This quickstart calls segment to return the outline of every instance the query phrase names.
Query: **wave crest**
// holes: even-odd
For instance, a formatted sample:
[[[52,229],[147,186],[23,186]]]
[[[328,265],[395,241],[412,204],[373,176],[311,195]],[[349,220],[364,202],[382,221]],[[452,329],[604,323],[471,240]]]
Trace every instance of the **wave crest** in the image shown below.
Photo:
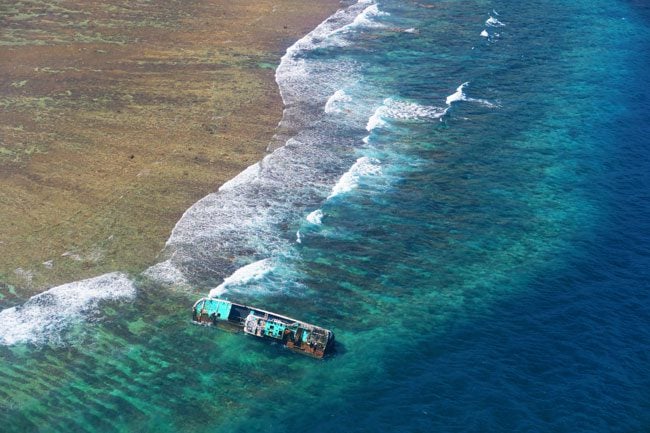
[[[236,270],[232,275],[228,277],[218,286],[209,292],[209,297],[218,297],[222,295],[227,291],[233,287],[247,284],[261,280],[270,272],[275,268],[271,260],[272,259],[263,259],[244,266]]]
[[[381,174],[381,169],[380,162],[376,159],[364,156],[358,159],[352,167],[345,173],[341,177],[328,196],[329,199],[348,192],[358,187],[359,180],[364,176]]]
[[[0,345],[12,345],[20,343],[57,343],[61,341],[61,332],[75,322],[91,316],[95,313],[100,302],[107,301],[128,300],[135,297],[136,291],[134,284],[125,274],[116,272],[84,280],[58,286],[30,298],[23,304],[0,311]]]

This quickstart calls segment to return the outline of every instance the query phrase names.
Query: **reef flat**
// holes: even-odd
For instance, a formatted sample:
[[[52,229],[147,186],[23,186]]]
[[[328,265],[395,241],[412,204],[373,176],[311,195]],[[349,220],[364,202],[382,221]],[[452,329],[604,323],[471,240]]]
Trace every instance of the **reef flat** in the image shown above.
[[[139,270],[152,263],[179,217],[190,205],[262,157],[283,111],[273,72],[286,48],[337,9],[337,1],[273,0],[228,2],[220,0],[141,2],[64,1],[55,4],[40,0],[0,3],[0,213],[0,283],[26,295],[52,285],[115,270]]]

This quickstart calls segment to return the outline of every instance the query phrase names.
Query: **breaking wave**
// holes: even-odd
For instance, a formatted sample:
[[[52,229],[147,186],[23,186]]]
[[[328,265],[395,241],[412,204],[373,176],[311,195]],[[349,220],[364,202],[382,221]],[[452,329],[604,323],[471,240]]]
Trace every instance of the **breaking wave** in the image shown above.
[[[378,160],[364,156],[358,159],[350,169],[350,170],[343,174],[332,190],[327,199],[329,199],[348,192],[358,187],[360,179],[364,176],[381,174],[381,168],[380,163]]]
[[[446,103],[449,107],[454,102],[467,100],[463,90],[469,83],[470,82],[466,82],[458,86],[455,92],[447,97],[446,99]]]
[[[494,42],[500,37],[500,33],[496,31],[496,29],[507,26],[505,24],[493,16],[491,14],[485,22],[485,26],[488,27],[482,31],[480,35],[481,36],[488,39],[488,42]],[[493,9],[492,13],[498,16],[499,14]]]
[[[306,102],[310,99],[320,100],[341,88],[329,87],[334,81],[327,78],[341,73],[352,74],[355,68],[352,63],[340,61],[331,63],[315,62],[307,62],[300,54],[320,48],[331,46],[341,42],[339,35],[343,29],[350,29],[355,21],[367,19],[376,5],[372,4],[368,6],[369,2],[361,1],[338,11],[319,25],[315,29],[288,48],[276,71],[276,77],[285,106],[285,113],[282,123],[286,124],[290,120],[286,109],[299,102]],[[318,82],[318,86],[313,85]]]
[[[231,276],[226,278],[221,284],[209,292],[209,297],[218,297],[222,295],[231,288],[242,285],[258,281],[265,277],[270,272],[274,269],[274,265],[270,259],[263,259],[237,269]]]
[[[491,16],[486,20],[485,25],[491,27],[503,27],[506,25],[497,19]]]
[[[386,98],[381,106],[378,107],[368,119],[366,126],[366,131],[371,132],[375,129],[383,127],[387,125],[386,120],[412,121],[438,119],[446,113],[446,109],[433,106],[426,106],[411,102],[398,100],[391,98]]]
[[[440,117],[445,113],[443,108],[431,106],[424,106],[413,102],[401,101],[389,98],[384,101],[382,116],[384,116],[399,120],[412,120],[435,119]]]
[[[307,215],[306,220],[310,223],[314,225],[318,225],[322,224],[322,219],[324,215],[322,211],[323,210],[318,209],[314,211]]]
[[[382,127],[387,124],[382,117],[385,110],[385,106],[381,106],[376,109],[374,113],[370,116],[366,125],[366,131],[371,132],[377,128]]]
[[[469,84],[469,82],[465,82],[458,86],[455,92],[446,98],[446,103],[449,108],[454,102],[463,101],[471,102],[475,102],[490,108],[499,108],[498,104],[496,104],[484,99],[467,97],[464,90]],[[445,109],[445,113],[448,111]]]
[[[344,122],[339,122],[330,115],[340,110],[354,98],[342,88],[357,81],[357,66],[350,61],[330,56],[310,56],[312,52],[332,46],[332,40],[341,36],[336,30],[363,21],[360,15],[370,18],[380,13],[373,4],[363,1],[338,11],[307,35],[288,48],[276,71],[276,78],[285,107],[282,120],[269,148],[271,152],[214,192],[200,200],[185,212],[174,228],[166,244],[161,263],[148,269],[145,274],[164,284],[218,284],[236,271],[239,263],[277,257],[290,250],[299,235],[295,230],[295,224],[311,209],[318,208],[333,190],[338,193],[344,190],[346,179],[354,183],[354,176],[343,174],[354,162],[355,154],[352,150],[361,143],[363,131],[357,120],[368,117],[364,110],[370,110],[362,103],[353,108],[359,112]]]
[[[97,313],[99,304],[104,301],[116,301],[133,299],[137,293],[132,281],[124,274],[115,272],[103,275],[97,277],[58,286],[34,296],[21,305],[2,310],[0,314],[0,345],[12,345],[20,343],[58,343],[62,341],[61,333],[75,322],[91,318]]]
[[[342,106],[346,103],[351,101],[352,99],[343,89],[339,89],[328,99],[324,109],[325,113],[339,113],[343,111],[343,107]]]
[[[382,25],[376,21],[377,17],[386,16],[390,14],[386,12],[380,11],[377,4],[371,4],[364,9],[360,14],[356,16],[353,22],[341,28],[340,30],[346,30],[352,27],[367,27],[380,26]],[[366,4],[367,2],[361,3]]]

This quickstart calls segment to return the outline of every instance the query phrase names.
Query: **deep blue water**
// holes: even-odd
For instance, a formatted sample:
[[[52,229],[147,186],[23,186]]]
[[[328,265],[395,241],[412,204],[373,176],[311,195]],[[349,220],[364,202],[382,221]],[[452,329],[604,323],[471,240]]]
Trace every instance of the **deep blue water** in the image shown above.
[[[470,80],[468,92],[498,103],[498,109],[483,109],[466,101],[443,117],[444,125],[400,125],[375,137],[384,152],[396,152],[418,161],[417,167],[400,172],[399,180],[377,198],[373,186],[338,208],[331,224],[355,232],[354,244],[342,248],[339,241],[314,246],[318,254],[329,256],[337,277],[375,293],[398,292],[407,303],[425,302],[427,307],[413,306],[413,333],[405,332],[408,343],[391,345],[383,373],[374,381],[360,385],[346,396],[347,410],[316,431],[465,431],[646,431],[650,428],[649,365],[649,186],[648,34],[643,5],[546,2],[476,4],[471,2],[438,4],[428,20],[402,4],[386,2],[381,7],[392,14],[383,21],[401,23],[398,14],[419,18],[420,37],[404,42],[393,36],[389,50],[384,36],[359,45],[354,55],[369,57],[370,74],[394,95],[434,106],[438,89]],[[472,13],[495,16],[507,25],[497,28],[501,36],[485,43],[466,34],[482,30],[472,23]],[[436,326],[422,331],[421,320],[431,320]],[[446,300],[429,294],[451,291]],[[401,305],[400,314],[409,315],[409,306]]]
[[[639,1],[580,0],[387,2],[351,4],[289,50],[276,74],[287,108],[272,148],[278,150],[188,211],[172,233],[162,262],[142,276],[131,276],[137,295],[128,302],[92,304],[92,315],[83,308],[49,315],[56,327],[32,330],[13,313],[51,311],[53,301],[31,301],[23,309],[0,312],[4,362],[0,367],[0,419],[8,431],[65,431],[466,432],[641,432],[650,430],[650,257],[650,7]],[[304,359],[238,335],[190,326],[187,305],[217,285],[213,293],[286,313],[334,329],[339,342],[337,354],[324,362]],[[72,313],[93,319],[70,319]]]

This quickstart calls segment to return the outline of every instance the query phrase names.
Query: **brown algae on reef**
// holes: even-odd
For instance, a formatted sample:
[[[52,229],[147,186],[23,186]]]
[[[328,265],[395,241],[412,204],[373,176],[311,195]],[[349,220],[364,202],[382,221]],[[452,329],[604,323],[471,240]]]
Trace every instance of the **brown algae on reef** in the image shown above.
[[[153,263],[176,221],[189,206],[262,157],[283,111],[274,76],[274,68],[285,48],[328,16],[339,4],[332,1],[329,8],[300,0],[223,2],[214,0],[183,2],[90,2],[74,0],[56,4],[37,0],[0,5],[0,14],[4,21],[0,37],[0,221],[0,283],[15,285],[28,295],[48,286],[116,270],[138,271]]]

